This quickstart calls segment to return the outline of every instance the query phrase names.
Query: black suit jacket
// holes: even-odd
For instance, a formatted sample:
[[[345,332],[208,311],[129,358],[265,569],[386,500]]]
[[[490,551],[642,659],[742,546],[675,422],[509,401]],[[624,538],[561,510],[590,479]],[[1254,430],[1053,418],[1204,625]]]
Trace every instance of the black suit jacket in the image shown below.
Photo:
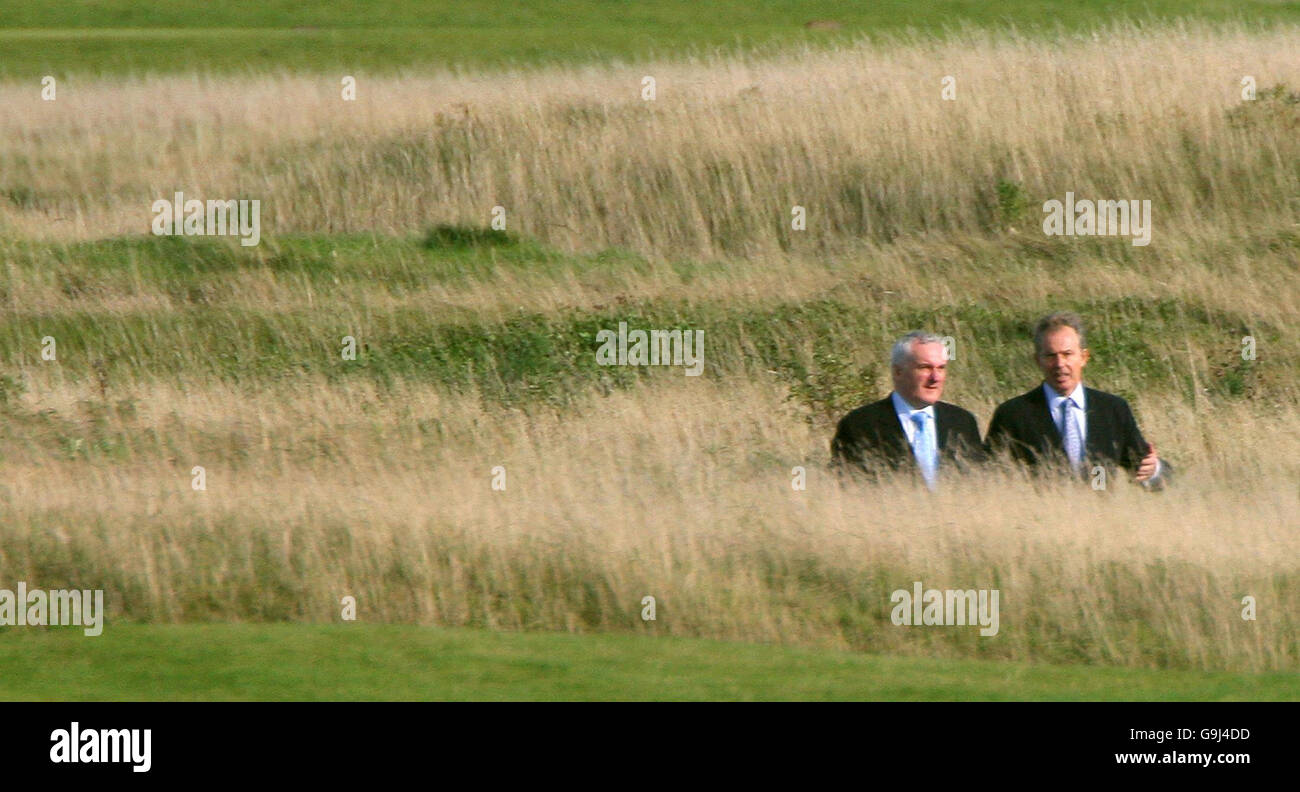
[[[1065,457],[1062,438],[1056,427],[1044,389],[1041,383],[1028,392],[1004,402],[996,410],[990,424],[985,444],[988,453],[1009,451],[1013,458],[1031,467],[1053,463],[1065,465]],[[1121,397],[1084,386],[1086,407],[1085,472],[1098,463],[1112,472],[1116,465],[1134,473],[1147,453],[1147,444],[1140,431],[1128,403]],[[1167,480],[1172,468],[1162,459],[1160,477],[1152,486],[1162,486]]]
[[[837,469],[875,474],[888,470],[918,470],[915,460],[890,395],[883,399],[855,409],[840,421],[831,444],[832,460]],[[972,413],[950,403],[938,402],[934,404],[941,477],[946,468],[964,469],[972,462],[982,461],[985,457],[976,419]]]

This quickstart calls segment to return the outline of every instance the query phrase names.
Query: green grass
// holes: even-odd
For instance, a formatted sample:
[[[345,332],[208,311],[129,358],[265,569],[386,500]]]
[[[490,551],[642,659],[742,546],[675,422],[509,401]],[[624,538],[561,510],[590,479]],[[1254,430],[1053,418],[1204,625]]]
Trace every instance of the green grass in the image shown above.
[[[519,634],[403,626],[215,625],[179,626],[108,625],[101,636],[87,639],[78,629],[0,631],[0,700],[925,700],[1300,700],[1300,678],[1293,674],[1246,674],[1037,665],[991,661],[915,659],[679,638],[541,633]]]
[[[1286,377],[1280,369],[1270,380],[1240,358],[1236,344],[1247,325],[1272,349],[1281,343],[1282,329],[1245,314],[1232,314],[1170,298],[1100,297],[993,308],[978,295],[948,306],[912,299],[858,303],[835,296],[765,305],[738,305],[725,301],[640,300],[546,313],[520,312],[507,319],[486,319],[459,308],[432,314],[420,307],[394,307],[379,315],[354,308],[358,291],[376,283],[395,296],[491,278],[500,270],[527,271],[544,281],[569,273],[585,281],[647,266],[639,255],[613,250],[569,257],[523,237],[487,242],[443,229],[421,240],[359,235],[285,237],[255,251],[223,242],[177,238],[112,239],[69,246],[14,243],[8,273],[0,273],[0,297],[15,287],[10,272],[79,300],[101,294],[160,293],[173,303],[168,311],[70,310],[51,315],[15,312],[0,319],[0,368],[38,364],[42,337],[57,339],[60,369],[75,378],[92,378],[96,360],[103,359],[109,397],[123,398],[119,384],[141,377],[184,378],[203,374],[234,382],[265,384],[289,372],[323,374],[332,381],[361,377],[384,386],[399,378],[477,390],[500,404],[525,404],[539,399],[559,406],[591,388],[629,387],[660,373],[645,367],[600,367],[595,361],[596,334],[625,320],[631,328],[692,328],[706,332],[706,375],[743,375],[774,371],[804,386],[827,378],[822,361],[808,360],[802,340],[815,338],[815,351],[886,347],[895,328],[925,326],[955,337],[968,353],[962,364],[970,373],[965,387],[1009,397],[1037,376],[1025,355],[1033,318],[1059,305],[1079,310],[1099,328],[1093,340],[1101,354],[1090,370],[1112,390],[1129,395],[1147,390],[1186,390],[1192,386],[1183,344],[1213,351],[1214,374],[1202,385],[1218,398],[1240,398],[1256,389],[1285,390]],[[230,303],[230,276],[238,272],[268,271],[282,284],[311,284],[316,304],[253,306]],[[992,284],[1010,269],[1049,271],[1077,254],[1067,245],[1019,249],[1011,242],[966,265],[987,268]],[[872,388],[850,371],[830,410],[840,411]],[[359,339],[358,360],[348,362],[339,355],[340,338],[350,333]],[[1285,238],[1284,249],[1294,250],[1300,239]]]
[[[887,34],[911,29],[929,34],[962,25],[1073,30],[1091,28],[1122,19],[1164,19],[1172,17],[1276,23],[1300,20],[1300,3],[1263,0],[942,0],[924,3],[896,0],[852,4],[829,0],[716,0],[703,15],[693,0],[583,0],[470,3],[459,0],[387,0],[370,3],[293,2],[289,0],[215,4],[198,2],[142,3],[129,0],[47,4],[0,0],[0,75],[25,79],[46,74],[171,72],[182,71],[239,72],[281,68],[333,74],[385,72],[400,68],[438,66],[491,66],[569,62],[616,57],[630,60],[689,51],[836,43],[855,36]],[[834,30],[807,30],[804,24],[816,20],[833,20],[841,26]]]

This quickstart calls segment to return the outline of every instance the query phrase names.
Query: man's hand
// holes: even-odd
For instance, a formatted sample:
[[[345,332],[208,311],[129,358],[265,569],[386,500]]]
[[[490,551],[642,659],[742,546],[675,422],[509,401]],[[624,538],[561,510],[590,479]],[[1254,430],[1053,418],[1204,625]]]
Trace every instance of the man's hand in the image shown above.
[[[1137,482],[1144,482],[1152,478],[1155,474],[1158,468],[1159,461],[1154,444],[1147,443],[1147,454],[1141,461],[1137,470]]]

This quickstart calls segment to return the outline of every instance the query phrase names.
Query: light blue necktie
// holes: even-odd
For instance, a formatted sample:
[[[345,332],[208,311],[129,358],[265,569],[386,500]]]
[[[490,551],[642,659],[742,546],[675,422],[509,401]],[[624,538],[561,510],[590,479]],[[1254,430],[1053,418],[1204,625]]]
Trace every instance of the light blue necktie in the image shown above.
[[[1077,406],[1072,399],[1068,397],[1062,401],[1062,429],[1064,450],[1071,465],[1076,471],[1080,470],[1083,460],[1083,440],[1074,410]]]
[[[937,460],[930,427],[929,415],[921,410],[911,413],[911,419],[916,425],[913,447],[914,454],[927,485],[933,489],[937,471]]]

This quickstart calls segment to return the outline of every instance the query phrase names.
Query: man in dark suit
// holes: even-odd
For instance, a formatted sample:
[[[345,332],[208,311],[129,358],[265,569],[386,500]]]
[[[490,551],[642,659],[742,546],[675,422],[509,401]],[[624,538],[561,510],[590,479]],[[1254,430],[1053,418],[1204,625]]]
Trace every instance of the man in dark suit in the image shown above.
[[[916,330],[904,336],[894,346],[890,357],[894,391],[882,400],[855,409],[841,420],[831,444],[833,463],[842,470],[853,470],[876,474],[889,470],[917,470],[932,489],[943,471],[962,468],[969,462],[983,460],[984,454],[975,417],[968,411],[940,400],[946,379],[947,353],[941,337]]]
[[[1031,390],[1000,405],[992,416],[985,447],[991,453],[1009,452],[1014,459],[1035,469],[1055,464],[1082,476],[1089,475],[1096,464],[1112,472],[1116,466],[1129,470],[1146,488],[1161,489],[1172,474],[1169,465],[1158,458],[1154,447],[1144,440],[1127,401],[1117,396],[1082,385],[1082,373],[1090,358],[1082,319],[1072,312],[1057,312],[1040,319],[1034,331],[1035,360],[1043,373],[1045,381]]]

